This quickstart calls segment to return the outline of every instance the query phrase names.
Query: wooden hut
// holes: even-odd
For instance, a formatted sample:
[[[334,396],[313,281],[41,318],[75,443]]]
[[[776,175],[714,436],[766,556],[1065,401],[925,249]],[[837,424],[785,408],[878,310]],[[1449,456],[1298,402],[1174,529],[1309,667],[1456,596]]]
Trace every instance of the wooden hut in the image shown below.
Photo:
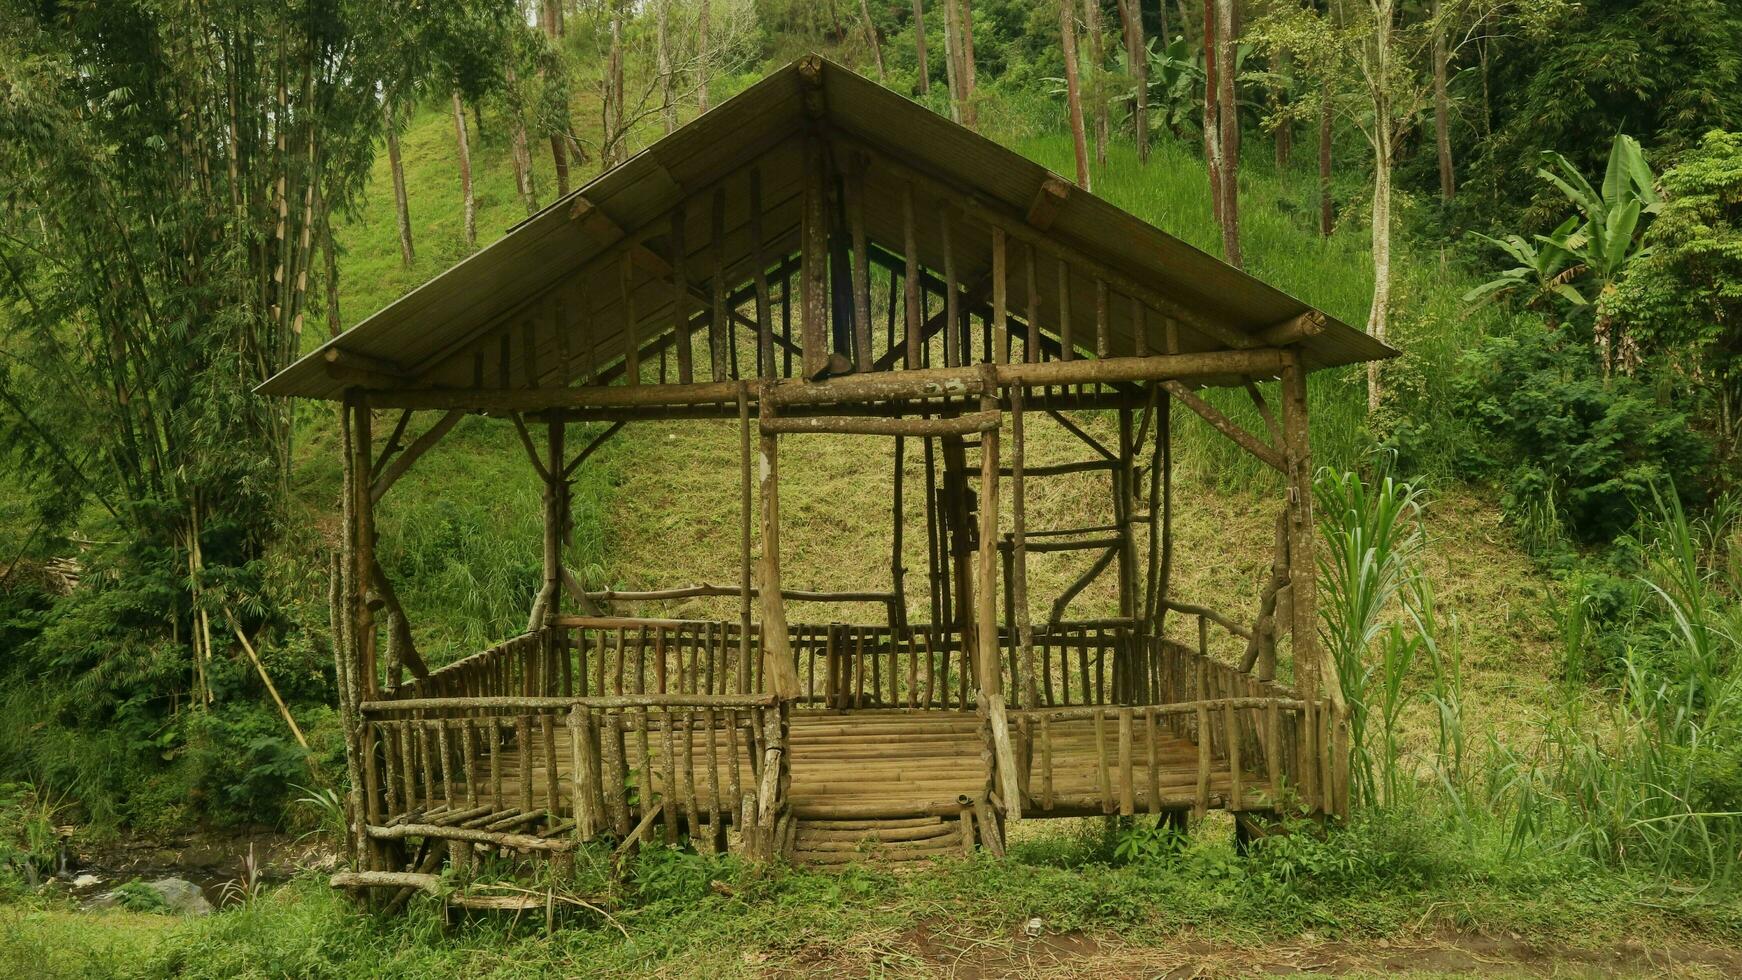
[[[1343,811],[1347,793],[1338,692],[1317,642],[1306,373],[1392,355],[1391,349],[1080,190],[1049,171],[836,65],[812,56],[784,68],[512,229],[509,234],[282,371],[259,391],[343,403],[344,549],[334,573],[334,631],[350,772],[353,885],[415,885],[447,858],[463,871],[480,848],[560,855],[594,838],[676,841],[825,863],[855,859],[866,836],[897,857],[1001,848],[1005,824],[1025,818],[1098,814]],[[544,485],[544,575],[525,634],[434,669],[424,664],[376,553],[375,506],[403,474],[467,412],[512,425]],[[644,420],[735,419],[740,431],[739,535],[717,543],[739,557],[737,584],[589,597],[562,564],[571,478],[602,442]],[[903,441],[925,456],[925,526],[904,530],[897,506],[887,592],[794,592],[782,577],[781,445],[815,432]],[[1217,558],[1174,554],[1170,435],[1181,414],[1196,415],[1282,476],[1273,568],[1259,609],[1214,611],[1170,592],[1173,563]],[[1025,524],[1026,485],[1065,472],[1105,474],[1115,519],[1095,527],[1034,529]],[[602,615],[592,600],[649,599],[734,594],[738,616],[718,622]],[[1065,549],[1097,557],[1064,596],[1029,596],[1028,555]],[[888,612],[876,622],[796,623],[786,610],[793,599],[879,602]],[[1083,458],[1063,465],[1025,465],[1024,429],[1053,424],[1075,434]],[[901,536],[926,535],[928,616],[909,616]],[[1087,579],[1117,576],[1118,615],[1089,621],[1063,615]],[[1207,386],[1244,388],[1257,406],[1261,432],[1239,426],[1196,392]],[[1208,656],[1210,630],[1239,635],[1246,655],[1235,665]],[[1117,440],[1093,438],[1072,416],[1085,411],[1117,414]],[[872,269],[891,285],[886,322],[873,323]],[[610,423],[584,447],[569,438],[570,423]]]

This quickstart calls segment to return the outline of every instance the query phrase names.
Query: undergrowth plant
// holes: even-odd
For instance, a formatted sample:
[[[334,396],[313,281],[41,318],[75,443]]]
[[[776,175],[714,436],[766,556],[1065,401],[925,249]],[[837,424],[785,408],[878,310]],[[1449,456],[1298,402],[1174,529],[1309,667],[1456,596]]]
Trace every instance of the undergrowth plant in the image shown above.
[[[1499,746],[1491,763],[1494,807],[1509,824],[1514,848],[1536,842],[1573,851],[1594,860],[1651,873],[1659,880],[1687,879],[1706,884],[1734,882],[1742,855],[1742,650],[1740,646],[1742,579],[1736,575],[1734,507],[1718,508],[1707,521],[1690,520],[1674,492],[1653,492],[1654,510],[1642,523],[1645,560],[1640,580],[1646,588],[1638,614],[1663,624],[1664,641],[1656,650],[1628,649],[1612,700],[1598,711],[1585,708],[1569,684],[1564,704],[1550,720],[1539,758]],[[1570,603],[1575,610],[1587,597],[1574,596]]]

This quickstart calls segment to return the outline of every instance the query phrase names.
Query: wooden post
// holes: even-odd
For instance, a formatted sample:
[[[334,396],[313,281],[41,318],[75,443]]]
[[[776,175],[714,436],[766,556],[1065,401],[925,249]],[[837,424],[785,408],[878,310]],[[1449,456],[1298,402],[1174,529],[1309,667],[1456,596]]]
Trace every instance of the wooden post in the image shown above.
[[[738,404],[740,434],[740,627],[738,645],[737,693],[748,693],[747,681],[750,670],[750,636],[752,628],[752,557],[751,548],[752,492],[750,429],[748,398],[749,382],[739,383]]]
[[[946,367],[956,367],[966,363],[966,352],[962,351],[958,336],[959,304],[959,291],[951,238],[951,222],[948,207],[940,208],[940,226],[944,268],[945,292],[944,359]]]
[[[992,251],[993,299],[992,318],[993,350],[988,353],[988,360],[1001,364],[1009,361],[1007,312],[1008,294],[1008,249],[1004,229],[995,226],[991,231]]]
[[[749,227],[753,265],[753,283],[757,332],[758,377],[771,378],[778,374],[773,351],[773,330],[770,295],[763,241],[762,192],[760,168],[752,167],[748,175],[750,208]]]
[[[727,324],[728,304],[725,277],[726,258],[725,251],[725,223],[726,193],[724,185],[715,188],[712,202],[710,250],[712,254],[711,289],[712,296],[709,334],[710,344],[712,380],[717,382],[727,379],[730,373],[728,368],[730,353]]]
[[[844,185],[846,209],[852,248],[852,280],[855,362],[857,370],[862,373],[872,370],[871,300],[870,293],[868,243],[864,220],[864,171],[862,165],[853,165],[846,175]]]
[[[1292,595],[1292,624],[1296,690],[1305,701],[1327,697],[1340,706],[1342,700],[1340,686],[1334,683],[1324,684],[1325,662],[1317,640],[1316,605],[1315,530],[1313,525],[1311,454],[1307,421],[1306,374],[1296,354],[1291,353],[1282,373],[1282,404],[1288,474],[1289,554]]]
[[[759,483],[761,507],[762,571],[760,587],[764,668],[764,676],[769,692],[783,699],[798,697],[799,681],[792,658],[782,591],[779,561],[778,436],[764,431],[760,435],[760,476]],[[770,418],[774,410],[771,382],[764,382],[758,401],[759,417]],[[811,348],[807,339],[806,358],[808,363]]]
[[[808,379],[818,378],[826,372],[828,363],[827,314],[830,289],[828,270],[828,208],[824,173],[825,159],[821,141],[816,135],[805,137],[802,190],[800,295],[801,299],[800,320],[803,356],[803,376]]]
[[[679,384],[693,383],[693,346],[690,328],[688,283],[685,271],[686,248],[685,237],[686,207],[681,200],[673,210],[669,248],[673,294],[673,312],[675,323]]]
[[[905,262],[904,283],[905,315],[904,327],[905,369],[919,368],[924,325],[920,285],[920,269],[918,260],[914,208],[914,192],[911,182],[903,185],[901,209],[903,225]]]
[[[1119,458],[1113,481],[1115,496],[1114,514],[1120,541],[1118,563],[1119,615],[1126,620],[1134,619],[1136,614],[1136,559],[1135,540],[1132,528],[1133,509],[1134,455],[1133,422],[1131,409],[1122,406],[1118,412],[1119,440]],[[1115,649],[1115,700],[1128,703],[1130,699],[1129,681],[1132,653],[1131,635],[1129,631],[1123,634]]]
[[[1011,591],[1020,648],[1020,702],[1024,708],[1037,707],[1038,699],[1035,671],[1034,641],[1028,592],[1026,560],[1027,556],[1025,508],[1025,446],[1023,388],[1017,386],[1010,389],[1010,413],[1012,428],[1012,449],[1011,472],[1013,525]]]
[[[977,616],[980,700],[990,727],[1000,795],[1006,819],[1020,820],[1022,800],[1002,689],[1002,668],[999,656],[996,601],[998,594],[997,569],[997,537],[999,458],[999,430],[992,427],[981,434],[981,463]],[[987,364],[982,370],[983,383],[982,410],[996,410],[999,401],[995,368]]]
[[[639,327],[635,311],[634,294],[634,269],[631,252],[625,250],[620,261],[620,283],[625,342],[625,383],[632,386],[641,384]]]
[[[905,568],[903,562],[904,518],[904,457],[905,437],[898,434],[895,438],[892,483],[892,494],[891,577],[893,598],[890,604],[889,626],[893,630],[905,628],[907,621],[905,587]]]

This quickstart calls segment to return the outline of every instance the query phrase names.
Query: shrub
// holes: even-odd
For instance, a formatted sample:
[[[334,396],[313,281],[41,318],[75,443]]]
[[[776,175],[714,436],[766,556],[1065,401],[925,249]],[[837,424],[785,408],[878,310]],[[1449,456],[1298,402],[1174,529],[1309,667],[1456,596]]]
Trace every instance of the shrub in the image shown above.
[[[1454,404],[1483,438],[1468,461],[1472,476],[1494,477],[1503,485],[1501,506],[1515,524],[1561,526],[1578,542],[1608,541],[1632,526],[1653,485],[1673,486],[1691,498],[1699,486],[1710,451],[1681,410],[1660,403],[1646,379],[1628,376],[1601,377],[1589,349],[1532,318],[1520,317],[1511,333],[1490,338],[1465,357],[1453,385]]]

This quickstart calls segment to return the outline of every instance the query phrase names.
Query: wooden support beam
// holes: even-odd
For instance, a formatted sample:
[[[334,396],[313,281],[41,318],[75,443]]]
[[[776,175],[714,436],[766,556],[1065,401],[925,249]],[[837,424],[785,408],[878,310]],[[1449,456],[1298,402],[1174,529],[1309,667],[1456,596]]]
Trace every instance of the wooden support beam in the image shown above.
[[[1059,625],[1065,610],[1073,599],[1109,566],[1118,555],[1118,541],[1106,546],[1101,556],[1082,574],[1069,585],[1054,602],[1049,615],[1048,622],[1049,626],[1055,627]]]
[[[1216,429],[1264,463],[1282,473],[1287,473],[1287,467],[1282,455],[1274,449],[1260,441],[1213,406],[1195,395],[1189,388],[1177,381],[1162,381],[1162,386],[1183,404],[1208,422]]]
[[[565,479],[569,477],[594,453],[610,439],[622,430],[625,423],[621,421],[615,421],[607,429],[593,438],[574,459],[566,464],[562,470],[562,475]]]
[[[1028,224],[1040,231],[1048,230],[1069,197],[1070,187],[1064,180],[1055,176],[1050,176],[1043,180],[1030,202],[1025,219]]]
[[[564,388],[514,389],[402,389],[371,394],[372,404],[385,408],[462,408],[492,412],[536,411],[575,407],[729,404],[735,397],[735,382],[726,381],[686,385],[599,385]],[[1088,384],[1114,384],[1169,379],[1218,379],[1273,376],[1280,370],[1285,351],[1262,349],[997,365],[996,385],[1037,387]],[[781,405],[810,405],[970,396],[980,395],[983,382],[976,366],[842,376],[809,383],[790,378],[773,386],[773,396]]]
[[[791,434],[806,433],[854,434],[923,437],[930,436],[961,435],[996,430],[1001,420],[1001,413],[995,410],[947,418],[900,418],[890,419],[819,416],[801,417],[773,417],[761,422],[761,432]]]
[[[418,459],[441,440],[466,414],[464,409],[455,408],[448,411],[433,425],[415,440],[374,478],[369,490],[371,502],[378,502],[400,477],[404,475]]]
[[[1327,316],[1316,310],[1310,310],[1297,316],[1280,322],[1257,333],[1256,340],[1265,346],[1284,347],[1309,339],[1322,333],[1328,326]]]

